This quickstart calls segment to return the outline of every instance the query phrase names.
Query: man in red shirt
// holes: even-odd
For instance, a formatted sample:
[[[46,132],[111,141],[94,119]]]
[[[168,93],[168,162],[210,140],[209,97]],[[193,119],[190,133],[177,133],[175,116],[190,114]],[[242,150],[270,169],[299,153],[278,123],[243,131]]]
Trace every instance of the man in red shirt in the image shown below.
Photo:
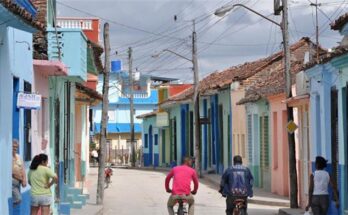
[[[197,175],[195,171],[192,167],[192,159],[189,157],[185,157],[181,166],[174,167],[167,176],[165,182],[165,187],[167,192],[173,194],[169,198],[167,205],[168,209],[169,215],[174,215],[174,210],[173,208],[176,203],[178,199],[186,200],[189,205],[189,209],[188,214],[193,215],[194,213],[194,199],[193,195],[197,193],[199,183]],[[172,190],[170,189],[169,184],[172,177],[173,179],[173,183]],[[191,180],[194,184],[194,188],[191,193]]]

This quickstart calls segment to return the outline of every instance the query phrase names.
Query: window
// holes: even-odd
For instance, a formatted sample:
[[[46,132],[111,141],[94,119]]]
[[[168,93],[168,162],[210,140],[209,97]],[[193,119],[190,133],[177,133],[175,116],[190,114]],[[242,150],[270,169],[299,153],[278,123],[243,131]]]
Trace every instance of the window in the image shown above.
[[[264,117],[260,117],[260,125],[261,143],[261,163],[262,167],[269,167],[269,117],[267,116],[262,116]]]
[[[148,148],[148,134],[144,134],[144,140],[145,138],[144,143],[144,147],[147,148]]]
[[[245,134],[242,134],[241,137],[241,147],[240,151],[241,149],[241,154],[244,159],[247,155],[246,154],[246,148],[245,141],[246,143],[245,138]]]
[[[278,129],[277,116],[277,112],[273,112],[273,125],[272,125],[274,133],[273,138],[273,169],[277,169],[278,167],[278,137]]]
[[[108,113],[108,120],[111,121],[115,121],[116,119],[115,115],[115,111],[113,110],[109,110]]]
[[[248,159],[250,164],[251,164],[253,160],[252,157],[252,117],[250,113],[247,118],[247,124],[248,140]]]
[[[30,161],[31,159],[31,134],[32,122],[31,124],[32,113],[31,109],[25,109],[24,112],[24,160],[26,161]],[[28,82],[24,82],[24,91],[30,93],[31,93],[32,88],[30,83]]]

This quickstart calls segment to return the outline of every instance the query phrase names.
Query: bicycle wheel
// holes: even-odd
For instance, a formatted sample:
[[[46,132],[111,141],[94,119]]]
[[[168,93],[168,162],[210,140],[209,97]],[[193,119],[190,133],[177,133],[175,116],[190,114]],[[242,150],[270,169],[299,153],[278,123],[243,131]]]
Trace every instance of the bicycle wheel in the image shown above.
[[[247,215],[246,209],[245,208],[241,208],[240,210],[239,208],[239,214],[242,215]]]
[[[182,206],[179,206],[177,211],[177,215],[184,215],[184,210]]]

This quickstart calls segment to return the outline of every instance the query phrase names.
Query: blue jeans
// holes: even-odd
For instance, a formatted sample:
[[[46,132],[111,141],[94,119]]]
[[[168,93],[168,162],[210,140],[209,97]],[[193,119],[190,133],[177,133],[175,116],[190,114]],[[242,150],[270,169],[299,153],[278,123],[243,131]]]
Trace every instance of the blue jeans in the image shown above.
[[[21,194],[20,188],[21,186],[21,182],[18,180],[13,178],[12,181],[12,192],[13,204],[16,205],[20,203],[22,199]]]

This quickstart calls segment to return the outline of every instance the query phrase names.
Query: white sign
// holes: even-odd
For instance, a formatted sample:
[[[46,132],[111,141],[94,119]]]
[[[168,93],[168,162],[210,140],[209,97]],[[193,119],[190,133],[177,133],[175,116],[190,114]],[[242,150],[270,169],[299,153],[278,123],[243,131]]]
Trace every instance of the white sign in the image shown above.
[[[26,93],[21,92],[19,93],[18,94],[17,102],[17,106],[18,108],[31,109],[40,109],[41,105],[41,95],[36,94]]]
[[[169,126],[169,120],[168,113],[166,112],[159,112],[158,114],[157,112],[156,119],[156,126],[159,127],[164,127]]]

